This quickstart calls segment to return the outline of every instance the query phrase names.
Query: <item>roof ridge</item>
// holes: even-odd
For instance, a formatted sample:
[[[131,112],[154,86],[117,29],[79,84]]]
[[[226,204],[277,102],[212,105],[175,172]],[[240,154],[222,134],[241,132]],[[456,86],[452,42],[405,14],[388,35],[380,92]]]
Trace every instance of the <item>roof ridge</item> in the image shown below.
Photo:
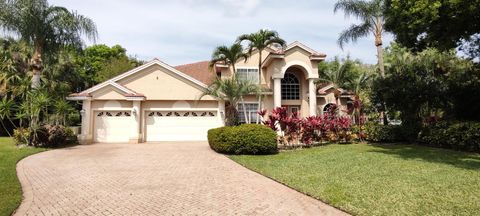
[[[204,61],[200,61],[189,63],[183,64],[174,66],[174,67],[178,67],[191,65],[200,63],[209,62],[209,60],[202,60]]]

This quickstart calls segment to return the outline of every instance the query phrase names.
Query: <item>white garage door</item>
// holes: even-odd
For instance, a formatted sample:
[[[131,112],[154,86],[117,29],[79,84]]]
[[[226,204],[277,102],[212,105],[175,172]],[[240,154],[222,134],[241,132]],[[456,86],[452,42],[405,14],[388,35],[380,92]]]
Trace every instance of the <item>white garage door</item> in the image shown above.
[[[128,142],[130,135],[134,129],[135,122],[131,115],[131,111],[101,111],[95,113],[94,138],[95,142]]]
[[[221,123],[217,111],[211,110],[213,111],[147,111],[145,117],[146,141],[184,141],[207,140],[207,131],[212,128],[220,127]]]

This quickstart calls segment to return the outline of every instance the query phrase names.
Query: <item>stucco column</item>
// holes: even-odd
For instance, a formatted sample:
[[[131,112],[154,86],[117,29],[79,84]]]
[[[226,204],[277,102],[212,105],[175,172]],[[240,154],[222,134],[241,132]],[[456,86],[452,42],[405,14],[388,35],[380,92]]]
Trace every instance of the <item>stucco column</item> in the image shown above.
[[[274,108],[279,107],[281,107],[281,78],[276,78],[272,79],[274,80]]]
[[[310,116],[314,116],[317,115],[316,110],[317,105],[316,100],[316,86],[314,82],[315,81],[313,78],[309,78],[311,79],[308,79],[309,86],[308,84],[309,92],[309,112]]]
[[[141,124],[142,121],[141,120],[142,115],[141,114],[141,101],[132,101],[133,104],[132,109],[132,118],[134,118],[135,125],[134,126],[134,130],[130,138],[130,143],[139,143],[142,141]]]
[[[91,110],[91,101],[92,100],[88,99],[87,100],[83,100],[81,114],[81,130],[80,134],[79,139],[80,144],[88,144],[92,142],[93,136],[92,137],[91,122],[92,115]]]

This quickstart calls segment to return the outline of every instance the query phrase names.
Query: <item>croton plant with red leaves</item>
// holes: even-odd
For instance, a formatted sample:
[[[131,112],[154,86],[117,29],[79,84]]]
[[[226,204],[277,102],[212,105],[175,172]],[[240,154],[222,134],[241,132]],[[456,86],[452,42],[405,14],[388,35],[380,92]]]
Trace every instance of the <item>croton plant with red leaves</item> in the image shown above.
[[[286,145],[298,144],[302,143],[308,145],[312,144],[314,142],[319,142],[324,140],[335,141],[343,140],[348,141],[351,125],[351,120],[349,116],[341,116],[337,115],[337,108],[333,107],[323,115],[315,116],[311,116],[303,119],[299,117],[298,113],[293,113],[289,115],[286,108],[282,107],[278,107],[271,111],[266,120],[262,121],[263,124],[268,126],[273,130],[280,132],[279,143]],[[264,119],[267,112],[266,110],[262,110],[257,113]]]

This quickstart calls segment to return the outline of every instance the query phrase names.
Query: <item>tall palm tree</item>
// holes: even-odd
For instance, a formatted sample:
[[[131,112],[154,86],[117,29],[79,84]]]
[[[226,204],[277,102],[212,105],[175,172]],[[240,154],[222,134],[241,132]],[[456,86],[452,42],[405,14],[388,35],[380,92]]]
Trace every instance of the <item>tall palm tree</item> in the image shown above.
[[[244,51],[242,45],[238,43],[235,43],[229,47],[225,46],[220,46],[216,47],[212,55],[212,58],[209,65],[211,68],[215,66],[215,64],[220,63],[224,64],[228,66],[231,66],[233,70],[232,77],[235,77],[236,69],[235,64],[239,61],[243,59],[246,61],[248,57],[248,56]]]
[[[282,47],[286,45],[286,42],[281,38],[279,36],[277,32],[266,29],[261,29],[257,32],[248,34],[244,34],[240,36],[237,38],[237,42],[240,43],[244,41],[248,41],[248,51],[251,56],[251,54],[254,50],[258,50],[259,54],[258,64],[259,78],[261,77],[262,51],[266,48],[272,46],[280,46]]]
[[[218,100],[226,102],[225,105],[226,105],[225,110],[226,125],[231,126],[237,124],[237,119],[238,115],[237,110],[237,106],[240,101],[244,101],[242,96],[258,92],[258,86],[247,81],[243,80],[238,80],[233,77],[228,79],[222,79],[216,78],[213,82],[203,93],[200,98],[200,99],[208,95]],[[250,121],[249,120],[244,106],[244,114],[246,121]]]
[[[378,65],[381,77],[385,77],[385,71],[383,58],[382,39],[382,35],[384,32],[384,17],[383,12],[384,4],[384,0],[373,0],[369,1],[359,0],[339,0],[334,7],[335,14],[339,10],[343,10],[346,17],[353,16],[362,22],[359,24],[353,24],[347,29],[341,32],[338,41],[339,46],[343,48],[344,44],[350,42],[356,42],[359,38],[367,36],[369,34],[373,34],[377,51]]]
[[[40,78],[43,67],[43,62],[45,59],[45,54],[51,54],[66,46],[80,47],[83,43],[82,36],[86,36],[89,40],[95,40],[97,37],[97,31],[96,26],[92,20],[82,15],[78,14],[63,7],[53,6],[49,5],[48,0],[6,0],[0,2],[0,30],[8,35],[14,35],[27,42],[33,47],[33,55],[30,62],[30,67],[33,73],[32,80],[32,87],[37,89],[40,85]]]

